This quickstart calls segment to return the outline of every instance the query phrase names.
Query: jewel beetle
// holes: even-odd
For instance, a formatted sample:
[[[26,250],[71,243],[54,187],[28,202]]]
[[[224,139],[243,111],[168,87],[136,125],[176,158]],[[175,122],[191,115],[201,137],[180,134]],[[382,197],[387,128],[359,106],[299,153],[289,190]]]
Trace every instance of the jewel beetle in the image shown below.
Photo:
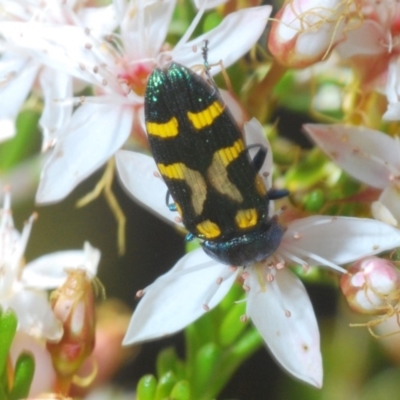
[[[195,237],[201,239],[201,245],[207,254],[221,263],[237,266],[246,266],[262,260],[273,254],[281,242],[283,231],[276,218],[268,215],[269,203],[271,199],[286,196],[288,191],[268,191],[262,178],[258,172],[264,161],[267,149],[261,146],[252,161],[244,142],[242,133],[222,98],[207,70],[208,66],[206,61],[206,71],[202,77],[190,69],[175,62],[170,62],[164,66],[156,68],[149,77],[145,95],[145,121],[150,147],[159,171],[167,186],[173,201],[169,208],[178,212],[184,225],[189,232],[188,239]]]

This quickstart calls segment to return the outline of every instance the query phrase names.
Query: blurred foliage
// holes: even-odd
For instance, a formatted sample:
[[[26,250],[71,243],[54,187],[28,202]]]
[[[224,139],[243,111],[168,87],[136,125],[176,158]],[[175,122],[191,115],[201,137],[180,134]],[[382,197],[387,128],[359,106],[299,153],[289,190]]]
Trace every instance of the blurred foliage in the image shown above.
[[[19,356],[14,366],[11,361],[10,349],[17,329],[17,320],[15,314],[11,311],[2,311],[0,306],[0,400],[19,400],[28,397],[30,387],[35,369],[35,363],[32,355],[23,352]]]

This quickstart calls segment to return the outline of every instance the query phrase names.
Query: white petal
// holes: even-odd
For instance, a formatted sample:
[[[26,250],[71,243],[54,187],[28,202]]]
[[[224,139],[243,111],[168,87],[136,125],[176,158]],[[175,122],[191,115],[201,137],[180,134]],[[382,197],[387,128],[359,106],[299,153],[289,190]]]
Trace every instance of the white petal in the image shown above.
[[[400,119],[400,70],[399,72],[400,64],[400,56],[393,56],[390,60],[387,75],[386,88],[385,92],[389,103],[388,108],[382,118],[389,121],[395,121]]]
[[[22,330],[33,336],[45,338],[49,340],[55,341],[60,339],[63,332],[61,323],[55,318],[46,295],[44,292],[26,290],[22,290],[17,292],[6,302],[6,306],[14,310],[18,318],[18,329]]]
[[[400,226],[400,191],[395,185],[391,185],[384,190],[380,195],[379,202],[388,209],[393,217],[397,221],[397,225]]]
[[[265,290],[261,289],[258,281],[256,272],[250,270],[249,277],[245,282],[250,288],[247,298],[247,313],[262,336],[271,352],[279,364],[288,372],[299,379],[317,387],[322,387],[322,363],[320,349],[319,331],[313,308],[302,282],[292,273],[286,269],[277,271],[274,282],[267,284]],[[288,310],[291,316],[285,315]]]
[[[157,338],[172,334],[182,329],[205,313],[204,307],[205,303],[210,309],[214,308],[223,298],[229,290],[236,278],[238,272],[233,272],[229,267],[218,263],[207,256],[202,249],[198,249],[183,257],[168,273],[160,277],[145,290],[145,294],[133,314],[123,344],[129,344]],[[221,277],[225,279],[218,285],[217,281]]]
[[[59,287],[64,283],[67,276],[66,269],[75,269],[80,268],[86,271],[90,277],[96,276],[98,264],[101,256],[100,251],[86,242],[83,250],[75,250],[55,252],[38,258],[28,263],[23,270],[21,281],[27,287],[39,289],[50,289]]]
[[[346,39],[335,48],[342,58],[348,58],[359,55],[378,55],[387,52],[388,50],[383,44],[387,39],[386,35],[382,26],[377,22],[371,19],[362,21],[359,27],[352,29],[348,29],[346,32]]]
[[[267,153],[266,158],[262,167],[259,171],[262,177],[267,177],[267,186],[269,189],[272,185],[272,179],[273,157],[271,147],[265,134],[263,127],[257,119],[253,118],[251,120],[245,123],[244,128],[246,143],[248,147],[255,144],[259,144],[267,149]],[[257,146],[256,148],[250,150],[250,154],[253,159],[258,150]]]
[[[121,33],[123,40],[125,50],[130,57],[134,59],[140,58],[153,57],[157,55],[165,41],[168,31],[174,9],[176,4],[176,0],[165,0],[167,1],[133,2],[129,3],[128,8],[121,23]]]
[[[129,108],[118,105],[85,103],[75,111],[69,124],[60,135],[56,145],[42,172],[41,179],[36,197],[37,203],[48,203],[58,201],[65,197],[83,180],[106,162],[125,142],[129,136],[132,124],[133,113]]]
[[[94,278],[97,274],[98,265],[100,261],[101,255],[101,254],[100,250],[96,248],[91,246],[89,242],[85,242],[84,245],[84,259],[83,264],[79,265],[76,266],[79,268],[84,268],[87,273],[88,273],[90,278]]]
[[[6,11],[7,15],[12,18],[16,20],[19,20],[26,21],[32,18],[32,9],[29,7],[27,7],[27,2],[23,1],[16,2],[15,0],[2,0],[1,3],[2,6],[2,10]],[[3,17],[5,16],[4,14]]]
[[[374,219],[376,219],[385,223],[393,226],[397,226],[399,221],[395,218],[391,212],[382,202],[378,201],[375,201],[371,203],[371,213]]]
[[[86,7],[82,8],[78,11],[78,15],[81,22],[84,27],[93,30],[99,31],[105,33],[110,33],[114,31],[118,26],[118,22],[115,8],[112,4],[108,6],[100,7]]]
[[[44,108],[39,122],[43,133],[43,143],[42,148],[45,150],[53,146],[61,128],[62,128],[68,123],[72,113],[72,104],[70,103],[66,104],[59,101],[72,97],[72,78],[64,73],[48,68],[44,68],[40,75],[40,82],[44,99]]]
[[[187,66],[192,66],[201,62],[201,53],[198,49],[197,53],[193,52],[193,48],[201,49],[204,45],[204,40],[208,40],[209,44],[208,59],[210,63],[216,63],[222,60],[224,67],[228,67],[249,51],[259,38],[264,30],[268,21],[268,18],[272,10],[272,6],[259,6],[245,9],[229,14],[221,23],[218,27],[200,36],[173,50],[173,58],[174,60]],[[215,74],[220,71],[220,67],[216,66],[211,69],[211,73]]]
[[[226,3],[229,0],[194,0],[194,3],[197,9],[200,9],[206,2],[205,7],[205,9],[208,10],[215,8],[221,5]]]
[[[112,0],[113,6],[115,10],[119,25],[125,16],[126,16],[128,5],[129,4],[125,1],[127,0]]]
[[[388,104],[388,107],[382,118],[385,121],[396,121],[400,120],[400,103],[398,100],[397,102],[391,103]]]
[[[12,137],[15,133],[15,128],[14,123],[19,111],[32,88],[33,83],[40,65],[31,59],[8,53],[4,53],[0,61],[0,97],[2,100],[0,110],[0,140],[4,140]]]
[[[15,120],[14,118],[2,118],[4,119],[0,119],[0,142],[2,142],[11,138],[14,137],[15,133],[16,133]]]
[[[168,189],[163,180],[160,176],[154,160],[152,157],[139,153],[121,150],[116,153],[116,162],[118,175],[123,185],[130,195],[141,205],[168,222],[178,223],[177,217],[179,217],[178,213],[170,211],[166,204],[166,194]]]
[[[400,230],[376,220],[348,217],[313,216],[293,221],[289,224],[284,234],[282,242],[278,252],[282,249],[298,256],[311,266],[335,264],[340,265],[395,248],[400,246]]]
[[[111,86],[120,89],[117,76],[114,77],[112,73],[105,73],[102,64],[109,66],[113,60],[112,52],[107,49],[102,37],[96,36],[96,32],[87,31],[82,27],[67,25],[53,25],[35,22],[18,22],[0,21],[0,32],[9,45],[20,49],[33,57],[37,61],[57,70],[76,77],[88,82],[101,86],[104,91],[111,90]],[[108,82],[104,86],[104,80]]]
[[[238,126],[242,128],[247,120],[248,120],[248,116],[235,95],[226,90],[219,88],[219,92],[223,101],[229,109],[234,119]]]
[[[390,184],[393,176],[396,172],[400,170],[400,149],[399,142],[387,135],[381,132],[361,127],[341,125],[305,124],[304,129],[309,135],[337,164],[354,177],[368,184],[377,188],[384,188]]]

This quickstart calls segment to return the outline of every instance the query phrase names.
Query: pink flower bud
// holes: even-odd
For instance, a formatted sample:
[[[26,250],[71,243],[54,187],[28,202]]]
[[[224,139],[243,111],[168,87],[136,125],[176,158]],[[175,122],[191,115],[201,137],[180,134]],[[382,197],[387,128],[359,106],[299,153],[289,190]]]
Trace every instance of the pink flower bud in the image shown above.
[[[370,257],[354,263],[348,270],[348,274],[343,274],[340,283],[341,288],[351,308],[355,311],[360,313],[376,315],[393,315],[400,299],[400,273],[394,264],[388,260],[375,257]]]
[[[62,287],[52,293],[51,300],[53,311],[57,318],[62,322],[64,331],[63,335],[60,341],[56,343],[47,342],[47,347],[51,355],[54,368],[58,378],[58,391],[64,394],[68,393],[70,384],[73,377],[86,359],[92,352],[95,342],[95,319],[94,300],[92,284],[85,271],[80,269],[67,270],[68,275],[66,281]]]
[[[279,62],[288,67],[303,68],[322,60],[332,47],[342,39],[342,33],[345,18],[341,18],[345,15],[346,2],[339,0],[286,0],[285,4],[281,9],[276,16],[277,21],[273,23],[269,37],[268,46],[271,52]]]

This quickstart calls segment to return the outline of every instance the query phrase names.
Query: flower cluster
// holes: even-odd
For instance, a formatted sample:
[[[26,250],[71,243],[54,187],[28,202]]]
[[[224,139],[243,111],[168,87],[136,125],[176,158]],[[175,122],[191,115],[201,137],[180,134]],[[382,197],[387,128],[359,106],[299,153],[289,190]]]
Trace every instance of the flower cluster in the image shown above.
[[[2,123],[11,128],[6,138],[15,132],[14,125],[15,117],[37,76],[42,87],[40,95],[44,102],[41,124],[44,136],[43,149],[48,151],[49,155],[43,169],[36,197],[38,203],[48,203],[62,200],[83,180],[108,161],[127,141],[131,134],[143,138],[143,95],[148,75],[162,57],[169,57],[189,67],[201,63],[200,49],[205,39],[214,44],[209,53],[209,59],[222,60],[226,68],[248,51],[261,34],[271,11],[269,6],[240,10],[227,16],[216,28],[194,39],[189,39],[198,21],[197,17],[176,46],[172,50],[164,43],[176,1],[144,2],[137,0],[128,2],[115,0],[112,5],[104,7],[84,7],[85,1],[65,2],[58,0],[48,6],[37,0],[35,7],[28,1],[1,21],[0,30],[6,51],[0,64],[3,83],[0,95],[8,98],[8,109],[3,109]],[[93,95],[87,96],[78,95],[86,85],[92,85]],[[207,1],[200,8],[198,18],[204,12]],[[7,94],[18,93],[18,98]]]
[[[316,387],[322,387],[323,375],[319,328],[310,298],[300,278],[320,266],[341,275],[341,289],[353,311],[379,316],[364,324],[376,336],[374,327],[394,316],[398,324],[400,281],[395,250],[400,246],[400,146],[398,137],[400,116],[400,37],[398,25],[400,8],[396,0],[287,0],[272,20],[267,43],[270,55],[260,51],[237,73],[244,92],[237,96],[230,90],[219,92],[243,133],[250,158],[258,170],[256,181],[267,193],[274,185],[291,190],[290,198],[278,204],[269,203],[269,216],[280,226],[281,240],[273,254],[250,265],[223,265],[198,248],[182,257],[171,270],[137,293],[141,298],[122,343],[140,343],[180,331],[219,306],[240,281],[244,290],[245,311],[241,321],[251,320],[273,357],[289,374]],[[35,201],[41,205],[64,200],[76,186],[108,162],[109,168],[94,192],[84,199],[91,198],[103,188],[116,215],[121,213],[110,187],[114,171],[132,198],[167,222],[181,229],[183,220],[165,204],[166,187],[148,150],[144,104],[147,81],[155,68],[174,62],[203,73],[209,79],[249,53],[264,32],[273,7],[257,6],[239,9],[235,1],[199,0],[190,4],[194,17],[184,22],[177,14],[182,4],[174,0],[114,0],[105,5],[83,0],[24,0],[18,1],[0,0],[0,143],[16,138],[21,111],[34,105],[40,112],[42,161]],[[13,226],[9,192],[5,192],[0,218],[0,303],[2,310],[14,310],[20,331],[46,340],[58,380],[55,387],[68,396],[73,376],[94,348],[94,309],[91,279],[96,275],[100,252],[86,243],[83,250],[56,252],[23,265],[23,256],[35,215],[27,221],[21,234]],[[301,127],[316,148],[304,151],[277,136],[280,126],[267,119],[275,106],[311,114],[314,121]],[[219,18],[206,28],[199,25],[211,11]],[[265,160],[258,159],[257,148],[268,149]],[[262,122],[247,118],[245,107],[253,112]],[[218,164],[217,172],[228,176],[227,169]],[[49,300],[45,289],[58,289]],[[199,171],[194,171],[194,184],[199,185]]]

